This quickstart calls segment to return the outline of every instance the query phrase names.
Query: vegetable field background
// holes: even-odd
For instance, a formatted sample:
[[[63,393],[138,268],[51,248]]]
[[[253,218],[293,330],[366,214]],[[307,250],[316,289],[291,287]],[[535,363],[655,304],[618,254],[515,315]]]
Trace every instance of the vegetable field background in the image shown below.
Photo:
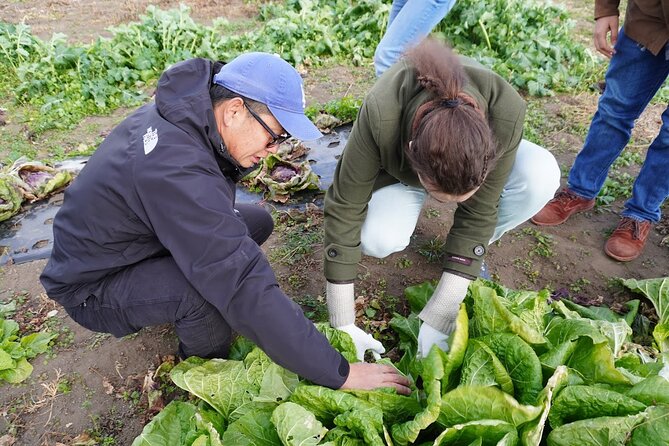
[[[151,3],[160,11],[178,11],[168,18],[154,11],[154,20],[176,21],[185,34],[202,38],[221,16],[227,46],[261,45],[296,62],[305,79],[308,103],[316,107],[335,100],[335,114],[349,111],[342,98],[361,98],[374,81],[369,54],[380,34],[389,2],[367,0],[348,13],[357,46],[344,39],[332,41],[312,37],[329,25],[323,6],[314,16],[288,8],[299,2],[278,2],[277,6],[258,1],[224,0],[183,2],[191,11],[180,15],[178,2],[167,0],[152,2],[142,0],[100,1],[61,0],[44,2],[11,0],[0,3],[0,22],[30,25],[30,34],[20,36],[28,53],[42,42],[50,42],[32,66],[37,74],[12,69],[11,44],[0,39],[0,128],[0,161],[5,167],[21,156],[48,162],[90,152],[133,107],[133,101],[148,101],[157,75],[164,67],[149,64],[153,55],[134,50],[151,47],[147,29],[169,31],[143,20]],[[38,279],[45,260],[18,265],[5,265],[0,272],[0,312],[18,324],[20,338],[37,332],[51,333],[28,360],[34,368],[28,379],[13,386],[0,380],[0,445],[130,445],[145,425],[171,399],[186,401],[189,395],[175,386],[167,373],[176,350],[176,339],[170,327],[154,327],[120,340],[80,328],[44,295]],[[508,15],[498,16],[508,2],[496,0],[488,11],[470,0],[467,15],[449,18],[438,29],[462,51],[478,57],[520,86],[529,103],[526,137],[552,150],[566,173],[580,147],[598,99],[597,83],[603,79],[604,60],[582,50],[591,46],[593,0],[554,1],[565,9],[562,16],[535,15],[530,19],[516,1],[509,0]],[[663,221],[652,230],[646,250],[638,260],[624,264],[609,260],[602,251],[604,241],[617,224],[619,212],[650,141],[657,133],[666,103],[665,95],[639,118],[629,148],[615,165],[595,210],[575,217],[567,226],[546,229],[524,224],[490,247],[487,263],[495,281],[511,289],[537,291],[545,289],[557,296],[569,297],[584,305],[603,304],[626,313],[625,301],[640,298],[639,312],[651,323],[658,320],[650,301],[622,286],[617,279],[669,277],[669,206],[665,205]],[[359,269],[357,320],[387,345],[389,360],[401,360],[398,336],[389,324],[395,312],[407,316],[411,308],[404,295],[405,288],[439,277],[439,252],[452,217],[452,207],[429,200],[409,249],[383,260],[364,258]],[[310,205],[305,212],[275,212],[276,230],[264,248],[285,291],[301,304],[313,321],[326,321],[322,267],[322,211]],[[73,59],[107,50],[119,56],[130,50],[143,71],[127,74],[136,96],[103,90],[107,102],[74,102],[72,92],[57,90],[67,79],[62,72],[46,70]],[[524,29],[533,21],[557,34],[559,42],[549,41],[550,36],[535,33],[538,48],[514,53],[518,36],[508,44],[494,40],[521,23]],[[98,37],[113,38],[112,26],[126,31],[111,47],[93,46]],[[301,3],[340,6],[347,2],[314,0]],[[555,60],[570,59],[573,70],[564,71]],[[279,21],[283,14],[304,26],[298,27]],[[209,34],[208,46],[215,47],[221,41]],[[175,38],[175,53],[185,49]],[[130,23],[145,23],[136,32]],[[160,64],[168,63],[169,55],[162,54]],[[53,40],[53,33],[66,34]]]

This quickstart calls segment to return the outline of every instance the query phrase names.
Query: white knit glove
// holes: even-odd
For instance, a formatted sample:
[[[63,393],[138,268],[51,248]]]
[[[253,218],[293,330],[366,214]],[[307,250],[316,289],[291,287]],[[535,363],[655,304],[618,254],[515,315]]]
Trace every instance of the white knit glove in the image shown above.
[[[385,349],[381,343],[370,335],[355,325],[354,283],[342,284],[335,284],[327,281],[326,286],[326,295],[330,322],[331,326],[347,333],[350,335],[356,347],[356,355],[359,361],[363,361],[366,350],[371,350],[375,359],[380,359],[380,354],[384,353]]]
[[[418,345],[417,358],[423,358],[427,356],[433,345],[436,345],[446,353],[449,349],[448,340],[449,336],[435,329],[426,323],[423,323],[420,328],[417,340]]]
[[[455,325],[460,305],[466,295],[471,280],[448,272],[444,272],[432,296],[418,316],[423,322],[419,331],[417,357],[426,357],[432,346],[436,344],[444,351],[448,350],[447,340]]]

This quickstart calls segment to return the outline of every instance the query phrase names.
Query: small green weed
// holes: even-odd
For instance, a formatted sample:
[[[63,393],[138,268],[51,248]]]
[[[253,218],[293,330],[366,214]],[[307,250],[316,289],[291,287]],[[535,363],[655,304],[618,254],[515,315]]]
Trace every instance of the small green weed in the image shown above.
[[[402,258],[397,259],[395,263],[395,267],[401,269],[406,269],[412,266],[413,265],[413,261],[409,259],[405,256],[400,257]]]
[[[530,236],[534,238],[535,244],[529,251],[530,256],[534,255],[547,258],[551,257],[555,254],[553,249],[555,242],[552,236],[543,233],[533,228],[529,227],[522,230],[523,234]]]
[[[418,250],[418,253],[427,259],[431,263],[436,263],[440,262],[444,255],[444,251],[445,241],[438,236],[434,238],[429,240],[425,243],[420,246]]]
[[[606,206],[612,204],[615,200],[627,198],[631,196],[634,181],[634,177],[627,173],[622,173],[612,172],[606,180],[600,192],[596,198],[596,204],[600,206]]]
[[[587,286],[591,284],[591,283],[588,279],[584,278],[580,278],[574,282],[570,285],[569,286],[570,291],[574,293],[580,293]]]
[[[438,218],[441,216],[441,212],[437,209],[430,207],[426,209],[425,210],[425,215],[427,219],[431,219]]]
[[[328,319],[328,315],[327,304],[323,296],[319,296],[303,295],[305,296],[293,297],[293,300],[297,303],[304,309],[304,313],[306,317],[314,322],[326,322]]]

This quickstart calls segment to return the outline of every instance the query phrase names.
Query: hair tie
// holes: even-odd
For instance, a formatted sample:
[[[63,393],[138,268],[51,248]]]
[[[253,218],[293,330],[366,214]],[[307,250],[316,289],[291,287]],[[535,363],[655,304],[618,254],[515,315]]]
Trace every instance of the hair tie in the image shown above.
[[[446,108],[454,108],[461,104],[463,102],[458,98],[454,98],[456,99],[450,99],[442,100],[440,104],[442,106]]]

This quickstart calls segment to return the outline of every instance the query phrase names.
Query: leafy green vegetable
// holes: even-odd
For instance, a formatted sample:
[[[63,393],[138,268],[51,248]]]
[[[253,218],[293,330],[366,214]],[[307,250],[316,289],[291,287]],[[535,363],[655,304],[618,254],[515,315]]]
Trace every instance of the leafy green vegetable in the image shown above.
[[[559,427],[551,432],[547,438],[547,444],[550,446],[571,446],[575,445],[584,446],[604,446],[625,445],[630,432],[640,423],[644,421],[645,417],[645,413],[641,413],[624,417],[600,417],[577,421]]]
[[[623,280],[623,284],[631,290],[642,294],[648,298],[653,304],[657,313],[659,320],[653,332],[653,335],[660,351],[663,352],[669,352],[669,278],[659,278],[655,279],[638,280],[634,279]]]
[[[0,173],[0,221],[6,220],[17,214],[20,210],[23,199],[22,195],[15,178],[9,175]]]
[[[282,444],[285,446],[314,446],[318,444],[328,430],[316,418],[313,414],[299,405],[291,402],[286,402],[276,408],[272,414],[271,419],[276,429]]]
[[[320,190],[320,179],[312,170],[309,161],[304,161],[300,163],[294,163],[283,160],[275,154],[271,154],[262,160],[257,168],[244,177],[243,182],[253,189],[257,189],[261,184],[265,191],[266,198],[273,201],[285,203],[289,199],[292,194],[306,190]]]
[[[221,445],[219,434],[211,424],[204,421],[199,415],[196,407],[190,403],[177,401],[172,401],[144,427],[142,433],[133,441],[132,446],[150,446],[160,444],[193,444],[198,438],[203,437],[210,441],[211,445]]]
[[[17,184],[23,195],[24,199],[31,201],[39,200],[58,190],[63,188],[72,181],[72,175],[66,171],[59,171],[38,161],[29,161],[26,157],[21,157],[15,161],[9,169],[9,174],[14,176]]]
[[[522,404],[535,404],[538,395],[542,388],[542,380],[541,365],[539,359],[530,346],[517,336],[512,334],[501,333],[480,338],[481,341],[486,344],[499,359],[506,369],[513,383],[516,399]]]
[[[576,385],[567,387],[560,392],[553,404],[553,408],[548,417],[551,426],[555,428],[574,421],[602,416],[620,416],[638,413],[645,409],[646,405],[636,400],[611,390],[597,387]]]
[[[0,382],[3,380],[13,384],[20,383],[29,377],[32,372],[33,368],[27,359],[31,359],[44,352],[48,349],[49,343],[58,335],[45,332],[33,333],[20,337],[18,323],[13,320],[0,317]]]
[[[509,423],[517,427],[538,417],[541,413],[541,407],[526,405],[522,405],[511,396],[494,387],[468,386],[460,386],[442,396],[442,403],[441,412],[437,421],[441,426],[446,427],[483,419],[498,419]]]
[[[234,360],[188,358],[170,371],[174,382],[203,400],[200,406],[184,406],[182,414],[171,408],[151,423],[136,442],[155,434],[157,443],[166,435],[194,446],[229,444],[270,446],[319,444],[333,446],[389,445],[544,445],[544,438],[549,445],[663,444],[669,441],[669,381],[662,375],[667,367],[652,348],[631,343],[627,321],[590,308],[571,308],[559,301],[548,305],[545,293],[514,291],[488,281],[476,280],[460,309],[453,334],[449,338],[448,353],[434,346],[426,358],[416,359],[419,320],[414,312],[407,317],[395,315],[390,325],[398,332],[403,358],[395,365],[386,358],[379,361],[406,371],[414,381],[412,396],[398,395],[393,388],[340,391],[309,384],[271,361],[265,353],[246,341],[237,340],[231,349]],[[355,348],[349,336],[324,324],[317,325],[335,347],[350,354]],[[430,297],[434,286],[428,283],[408,290],[417,309]],[[0,350],[0,368],[13,364],[12,353],[22,345],[16,342],[10,350]],[[517,333],[538,333],[546,342],[529,344]],[[499,303],[488,313],[476,300],[482,298]],[[469,322],[477,323],[482,336],[469,338]],[[12,333],[15,325],[8,323],[0,333]],[[167,427],[170,417],[176,420]]]

